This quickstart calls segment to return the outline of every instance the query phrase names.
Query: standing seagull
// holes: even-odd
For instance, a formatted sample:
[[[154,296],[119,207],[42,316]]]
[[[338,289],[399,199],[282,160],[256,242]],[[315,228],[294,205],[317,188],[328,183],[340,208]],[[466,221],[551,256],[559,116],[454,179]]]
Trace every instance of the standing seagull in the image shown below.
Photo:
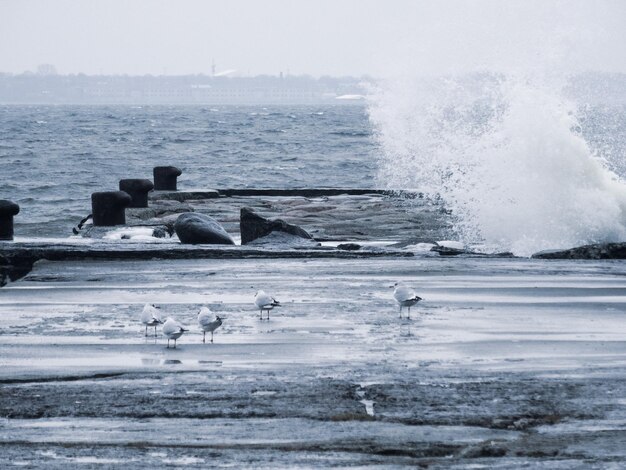
[[[160,315],[158,309],[155,305],[145,304],[142,313],[141,317],[141,321],[145,326],[145,334],[146,338],[148,335],[147,331],[148,327],[154,327],[154,336],[157,337],[156,330],[158,325],[163,323],[160,318]]]
[[[263,320],[263,311],[266,310],[267,312],[267,320],[269,321],[269,311],[275,307],[280,306],[280,302],[275,299],[271,296],[267,294],[262,290],[259,290],[255,295],[255,304],[260,310],[260,320]]]
[[[222,325],[222,318],[219,316],[215,316],[215,320],[211,320],[212,316],[210,309],[206,307],[202,307],[198,314],[198,325],[202,328],[203,332],[203,343],[205,343],[205,336],[207,331],[211,332],[211,338],[210,342],[213,343],[213,337],[214,331]]]
[[[400,318],[402,318],[402,307],[408,307],[408,313],[407,318],[410,318],[410,307],[418,303],[422,298],[418,296],[412,288],[397,283],[395,284],[394,297],[400,307]]]
[[[184,332],[188,331],[187,329],[183,328],[181,324],[175,320],[170,317],[166,321],[163,326],[163,333],[168,337],[168,343],[167,347],[169,350],[169,343],[172,338],[175,341],[174,348],[176,348],[176,340],[181,337]]]

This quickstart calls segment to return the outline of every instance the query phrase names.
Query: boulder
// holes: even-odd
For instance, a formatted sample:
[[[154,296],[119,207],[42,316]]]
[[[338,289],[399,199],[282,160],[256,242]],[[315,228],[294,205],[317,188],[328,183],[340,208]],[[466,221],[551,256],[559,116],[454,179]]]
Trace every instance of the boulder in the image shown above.
[[[626,241],[619,243],[613,243],[591,244],[564,250],[551,250],[543,251],[533,254],[531,258],[540,259],[584,259],[589,260],[612,259],[626,259]]]
[[[182,243],[187,244],[221,244],[232,245],[236,244],[219,222],[207,215],[193,212],[181,214],[177,219],[174,225],[175,231]]]
[[[256,239],[264,237],[275,231],[287,233],[305,239],[310,239],[314,238],[310,234],[300,227],[286,222],[280,219],[276,219],[272,220],[261,216],[257,214],[251,209],[247,207],[243,207],[240,212],[240,223],[241,243],[244,245],[249,243]]]

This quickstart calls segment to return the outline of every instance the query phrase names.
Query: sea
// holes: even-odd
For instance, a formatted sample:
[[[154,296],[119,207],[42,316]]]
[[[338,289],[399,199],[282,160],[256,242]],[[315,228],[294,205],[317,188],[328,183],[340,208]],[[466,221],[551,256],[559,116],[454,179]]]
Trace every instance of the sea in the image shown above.
[[[386,91],[363,105],[278,106],[0,106],[0,198],[17,202],[22,210],[15,220],[16,237],[69,237],[74,226],[91,211],[90,197],[93,192],[117,190],[120,178],[152,178],[153,166],[173,165],[184,171],[179,180],[179,189],[268,188],[358,188],[405,189],[440,195],[451,212],[459,240],[467,245],[484,246],[487,251],[512,251],[523,256],[547,248],[563,248],[596,242],[626,240],[626,105],[570,105],[570,100],[540,90],[497,82],[485,101],[485,86],[480,93],[450,96],[449,89],[434,88],[427,94],[420,83]]]
[[[90,196],[92,192],[117,190],[120,178],[152,178],[152,167],[166,165],[177,166],[184,172],[178,180],[180,189],[337,187],[342,188],[375,188],[377,146],[365,106],[353,105],[318,106],[0,106],[0,160],[2,167],[0,182],[0,199],[12,200],[20,205],[22,211],[15,219],[16,236],[25,237],[70,237],[72,228],[91,211]]]

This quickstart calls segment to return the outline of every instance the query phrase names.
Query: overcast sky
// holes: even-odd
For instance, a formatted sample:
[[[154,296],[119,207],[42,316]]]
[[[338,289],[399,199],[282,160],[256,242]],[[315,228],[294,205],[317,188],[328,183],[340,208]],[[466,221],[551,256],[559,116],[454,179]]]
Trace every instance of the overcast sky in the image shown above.
[[[371,0],[0,0],[0,71],[16,73],[36,69],[37,65],[47,63],[55,65],[59,73],[116,74],[164,74],[210,73],[213,59],[219,71],[236,68],[241,74],[283,73],[322,75],[379,75],[406,67],[413,70],[446,69],[468,64],[489,66],[506,63],[528,66],[539,56],[549,61],[566,57],[594,68],[626,71],[626,1],[513,1],[501,0],[463,1]]]

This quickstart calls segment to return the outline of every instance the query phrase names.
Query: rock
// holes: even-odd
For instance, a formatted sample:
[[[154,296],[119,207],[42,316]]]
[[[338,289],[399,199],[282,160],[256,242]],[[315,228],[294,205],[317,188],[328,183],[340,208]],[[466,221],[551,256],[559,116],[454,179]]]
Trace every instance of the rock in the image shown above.
[[[313,239],[310,234],[300,227],[286,222],[280,219],[271,220],[263,217],[257,214],[251,209],[247,207],[242,207],[240,213],[240,223],[241,243],[244,245],[249,243],[256,239],[264,237],[275,231],[283,232],[306,239]]]
[[[360,196],[379,195],[385,195],[391,192],[387,190],[367,189],[331,188],[310,188],[288,189],[262,189],[241,188],[237,189],[219,189],[220,196],[230,197],[237,196],[251,197],[266,196],[274,197],[278,196],[283,197],[292,197],[292,196],[309,198],[316,197],[322,197],[342,195]]]
[[[431,248],[430,252],[431,251],[436,252],[443,256],[456,256],[462,254],[467,254],[472,253],[464,249],[455,248],[444,246],[436,245]]]
[[[464,245],[462,242],[450,240],[439,240],[441,241],[436,241],[435,244],[440,247],[443,247],[461,251],[465,251],[466,250]]]
[[[322,244],[312,239],[304,238],[284,232],[279,231],[275,231],[263,237],[254,240],[248,243],[249,246],[272,247],[278,248],[297,247],[318,247]]]
[[[83,238],[97,239],[101,239],[111,231],[111,227],[96,227],[91,224],[86,226],[79,232],[76,234]]]
[[[564,250],[548,250],[539,252],[532,255],[533,259],[585,259],[589,260],[610,259],[626,259],[626,241],[619,243],[613,243],[591,244]]]
[[[164,260],[193,259],[249,259],[253,257],[260,259],[357,259],[413,257],[413,253],[387,250],[367,250],[349,251],[337,250],[330,247],[295,247],[288,249],[264,250],[253,247],[236,249],[206,245],[192,246],[184,246],[178,243],[126,243],[111,241],[97,242],[73,244],[63,242],[59,243],[39,242],[0,242],[0,280],[4,282],[17,280],[28,274],[37,260],[62,261],[97,260],[131,260],[142,261],[159,259]]]
[[[143,222],[153,219],[162,219],[171,215],[176,214],[176,219],[179,214],[187,212],[194,212],[194,209],[188,204],[172,200],[166,200],[155,202],[148,208],[133,208],[127,209],[126,214],[130,224],[136,221],[140,224]]]
[[[17,249],[15,252],[4,253],[0,252],[0,287],[2,287],[10,281],[15,281],[27,275],[32,269],[34,264],[38,258],[38,254],[29,252],[28,250]]]
[[[463,248],[459,248],[460,242],[436,242],[435,246],[431,247],[430,251],[437,252],[441,256],[451,256],[466,255],[476,257],[503,258],[510,258],[515,257],[513,253],[509,252],[487,253],[476,252]],[[441,243],[445,243],[445,245],[441,245]]]
[[[337,249],[343,250],[354,251],[359,250],[361,249],[361,245],[354,243],[345,243],[337,245]]]
[[[434,246],[429,250],[431,251],[439,253],[439,255],[444,256],[456,256],[462,254],[474,254],[470,251],[466,250],[465,246],[461,242],[448,240],[441,241],[436,241]]]
[[[152,236],[156,238],[167,238],[171,237],[173,233],[170,232],[169,227],[163,226],[161,227],[156,227],[153,229]]]
[[[196,213],[184,213],[178,217],[174,225],[175,231],[182,243],[187,244],[221,244],[234,245],[235,243],[231,237],[217,221],[208,215]]]
[[[216,199],[220,198],[220,193],[216,190],[188,191],[180,192],[166,191],[160,190],[160,191],[149,193],[149,199],[153,201],[176,200],[174,201],[184,202],[188,200],[193,200],[198,201],[210,199]]]
[[[502,457],[507,454],[507,450],[504,446],[495,444],[494,442],[490,442],[477,446],[469,446],[466,450],[462,452],[462,456],[466,458],[489,458]]]

